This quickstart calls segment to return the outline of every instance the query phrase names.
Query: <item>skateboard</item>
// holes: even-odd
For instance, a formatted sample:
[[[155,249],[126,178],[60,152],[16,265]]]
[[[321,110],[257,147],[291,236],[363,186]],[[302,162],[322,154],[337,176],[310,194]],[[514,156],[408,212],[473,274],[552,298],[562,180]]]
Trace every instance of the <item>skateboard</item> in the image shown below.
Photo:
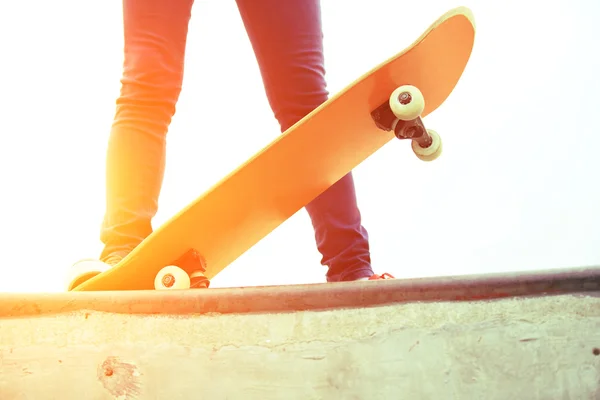
[[[190,288],[190,275],[172,263],[191,250],[201,255],[205,267],[204,276],[210,280],[254,245],[328,188],[393,139],[410,140],[415,156],[424,161],[434,161],[442,153],[442,142],[435,130],[426,129],[422,119],[441,106],[455,88],[470,58],[475,39],[475,24],[471,9],[459,7],[448,11],[427,28],[410,46],[375,67],[323,103],[162,225],[116,265],[110,268],[99,262],[87,261],[77,263],[68,271],[67,290],[82,291],[115,290],[165,290]]]

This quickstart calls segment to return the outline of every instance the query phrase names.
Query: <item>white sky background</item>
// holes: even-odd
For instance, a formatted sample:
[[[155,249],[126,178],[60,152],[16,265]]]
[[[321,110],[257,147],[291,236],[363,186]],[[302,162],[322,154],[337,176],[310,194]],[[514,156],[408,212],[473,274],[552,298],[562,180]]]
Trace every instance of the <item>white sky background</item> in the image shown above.
[[[399,278],[555,268],[600,264],[600,170],[598,117],[600,84],[598,55],[600,4],[594,0],[471,1],[463,4],[448,0],[422,2],[382,0],[322,0],[329,92],[335,93],[368,70],[412,43],[436,18],[454,6],[465,5],[474,10],[477,26],[476,46],[466,72],[448,101],[424,122],[440,133],[444,142],[443,157],[432,163],[422,163],[412,154],[409,142],[394,141],[354,170],[360,206],[371,239],[372,259],[376,272],[390,272]],[[0,149],[0,246],[2,250],[0,290],[15,292],[63,291],[65,270],[80,258],[97,257],[102,247],[98,237],[104,203],[104,167],[106,144],[119,89],[122,60],[121,1],[56,0],[51,2],[1,2],[0,7],[0,98],[3,134]],[[254,56],[233,0],[196,0],[189,35],[184,87],[168,139],[167,169],[156,227],[280,134],[267,102]],[[215,278],[212,287],[324,282],[324,275],[308,215],[302,210]],[[238,110],[227,109],[228,100],[241,94],[248,102]],[[223,126],[234,114],[236,122],[230,130]],[[247,122],[243,132],[239,121]]]

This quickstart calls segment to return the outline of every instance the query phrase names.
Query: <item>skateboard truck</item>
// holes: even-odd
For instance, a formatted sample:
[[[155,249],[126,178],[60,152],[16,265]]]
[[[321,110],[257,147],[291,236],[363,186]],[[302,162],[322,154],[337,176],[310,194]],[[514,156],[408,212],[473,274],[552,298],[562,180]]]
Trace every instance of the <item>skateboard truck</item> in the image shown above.
[[[155,277],[154,286],[156,290],[167,290],[197,288],[209,288],[210,282],[203,274],[206,270],[206,262],[199,252],[194,249],[190,249],[172,264],[165,267],[160,270]]]
[[[393,131],[395,135],[398,139],[411,139],[413,151],[418,158],[424,161],[433,161],[442,153],[442,144],[439,135],[434,131],[430,129],[426,129],[420,116],[424,108],[424,99],[422,94],[419,89],[414,86],[408,85],[403,85],[394,90],[390,96],[389,100],[382,104],[370,113],[375,123],[378,128],[387,131]]]

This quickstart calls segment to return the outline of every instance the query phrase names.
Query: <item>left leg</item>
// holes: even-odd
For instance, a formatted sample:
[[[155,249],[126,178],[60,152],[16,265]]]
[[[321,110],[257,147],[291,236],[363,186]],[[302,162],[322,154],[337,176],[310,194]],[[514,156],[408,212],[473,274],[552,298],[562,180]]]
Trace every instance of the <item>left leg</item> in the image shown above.
[[[237,4],[258,61],[268,99],[283,132],[326,100],[328,96],[324,74],[323,39],[319,0],[237,0]],[[327,281],[347,281],[374,276],[371,268],[368,235],[361,223],[361,217],[357,204],[353,176],[349,173],[306,206],[314,228],[317,247],[322,255],[322,264],[328,267]]]

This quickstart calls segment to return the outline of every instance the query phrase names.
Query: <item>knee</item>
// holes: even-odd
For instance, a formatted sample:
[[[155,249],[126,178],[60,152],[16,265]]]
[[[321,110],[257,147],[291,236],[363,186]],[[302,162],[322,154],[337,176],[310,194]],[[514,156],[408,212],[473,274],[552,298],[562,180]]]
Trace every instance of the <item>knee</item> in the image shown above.
[[[117,108],[114,121],[114,132],[121,134],[127,132],[143,132],[149,135],[158,137],[162,142],[167,131],[170,123],[176,111],[176,105],[181,91],[183,75],[183,64],[167,50],[161,51],[155,47],[135,45],[130,45],[126,48],[121,85],[121,90],[116,102]],[[131,129],[121,129],[126,125]]]
[[[183,54],[177,54],[176,49],[169,49],[159,44],[135,43],[126,46],[121,82],[122,86],[118,102],[121,104],[126,103],[133,103],[137,105],[166,105],[174,107],[181,91],[183,76]]]
[[[269,75],[265,81],[266,90],[273,111],[283,132],[326,101],[329,95],[326,85],[325,72],[322,57],[318,51],[308,51],[301,54],[283,55],[274,73]]]
[[[279,123],[282,132],[288,129],[293,125],[311,112],[327,100],[328,94],[324,85],[313,90],[304,90],[290,93],[290,95],[284,98],[280,98],[278,102],[272,106],[275,116]]]

